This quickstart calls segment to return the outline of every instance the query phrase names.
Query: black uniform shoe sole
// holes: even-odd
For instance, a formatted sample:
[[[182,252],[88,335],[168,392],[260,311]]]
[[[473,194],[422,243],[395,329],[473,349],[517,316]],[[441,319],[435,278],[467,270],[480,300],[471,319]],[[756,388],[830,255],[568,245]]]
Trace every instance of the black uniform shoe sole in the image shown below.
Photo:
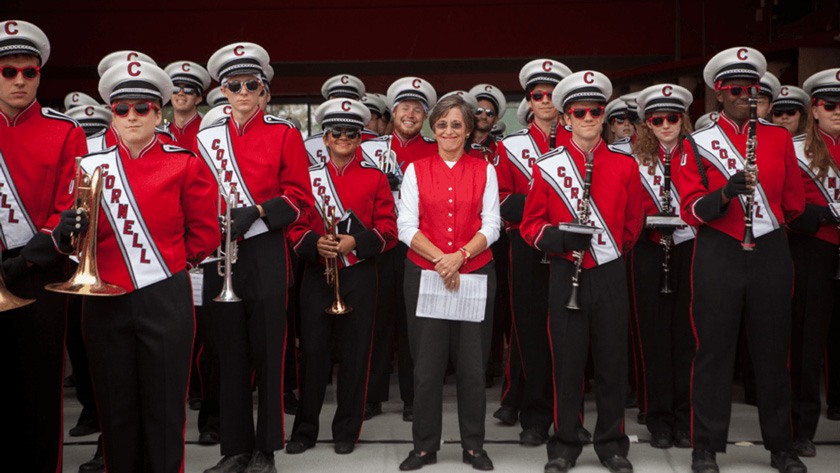
[[[429,452],[425,455],[421,456],[412,451],[409,455],[399,466],[399,470],[404,471],[411,471],[420,469],[426,465],[435,464],[437,461],[436,452]]]
[[[575,464],[575,462],[571,462],[563,458],[556,458],[549,461],[544,467],[544,473],[567,473]]]
[[[511,426],[515,425],[518,419],[518,413],[513,409],[506,406],[502,406],[494,412],[493,417],[497,419],[501,422],[506,425]]]
[[[494,469],[494,466],[492,462],[485,452],[475,452],[478,453],[474,455],[465,450],[462,453],[462,459],[463,463],[470,464],[474,469],[482,471],[489,471]]]
[[[353,453],[355,445],[352,443],[336,443],[334,446],[334,453],[342,455]]]

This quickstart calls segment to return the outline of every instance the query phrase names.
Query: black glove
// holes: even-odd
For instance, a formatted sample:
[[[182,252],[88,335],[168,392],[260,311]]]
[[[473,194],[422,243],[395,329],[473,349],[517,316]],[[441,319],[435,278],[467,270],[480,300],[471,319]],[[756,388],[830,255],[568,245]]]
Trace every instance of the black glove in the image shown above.
[[[19,256],[4,260],[2,264],[5,282],[7,286],[11,284],[15,281],[28,269],[28,265],[26,259],[19,255]]]
[[[249,230],[251,226],[259,217],[259,211],[256,206],[248,206],[250,207],[233,208],[230,213],[232,221],[230,228],[231,228],[231,239],[236,239],[244,235]]]
[[[592,235],[581,233],[575,233],[567,231],[563,231],[563,245],[564,251],[582,251],[590,248]]]
[[[820,223],[837,223],[838,221],[828,205],[820,208]]]
[[[654,226],[650,227],[652,228],[661,234],[665,236],[669,236],[673,235],[673,234],[677,228],[676,226],[672,226],[668,225],[670,226]]]
[[[390,188],[393,191],[398,191],[400,187],[401,182],[401,178],[397,177],[395,173],[386,173],[386,177],[387,177]]]
[[[70,210],[61,211],[59,224],[57,225],[56,229],[62,237],[68,238],[73,234],[79,234],[83,232],[87,229],[89,222],[88,213],[80,209],[70,209]]]
[[[732,199],[738,195],[747,194],[749,191],[747,184],[746,175],[744,171],[739,171],[731,177],[724,188],[724,195],[730,199]]]

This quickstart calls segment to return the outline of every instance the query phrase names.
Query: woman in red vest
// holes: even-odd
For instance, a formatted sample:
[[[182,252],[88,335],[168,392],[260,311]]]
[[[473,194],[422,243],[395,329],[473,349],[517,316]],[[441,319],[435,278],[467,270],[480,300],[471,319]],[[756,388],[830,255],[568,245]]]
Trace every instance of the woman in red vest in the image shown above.
[[[490,246],[499,236],[500,224],[498,186],[493,165],[465,154],[464,145],[474,126],[474,112],[459,95],[451,95],[438,102],[431,112],[429,121],[439,148],[436,154],[417,160],[408,166],[402,183],[398,222],[399,239],[410,247],[407,255],[404,284],[409,342],[414,365],[414,382],[415,392],[413,430],[414,449],[400,465],[400,470],[415,470],[436,462],[436,453],[441,443],[442,393],[447,364],[450,357],[455,365],[459,421],[463,451],[463,461],[480,470],[493,470],[493,464],[483,449],[486,402],[484,384],[484,372],[492,335],[493,305],[486,302],[494,300],[496,279]],[[478,321],[459,319],[458,314],[446,314],[446,318],[432,318],[417,313],[421,279],[433,286],[439,277],[447,290],[458,293],[462,275],[486,275],[487,287],[483,320]]]

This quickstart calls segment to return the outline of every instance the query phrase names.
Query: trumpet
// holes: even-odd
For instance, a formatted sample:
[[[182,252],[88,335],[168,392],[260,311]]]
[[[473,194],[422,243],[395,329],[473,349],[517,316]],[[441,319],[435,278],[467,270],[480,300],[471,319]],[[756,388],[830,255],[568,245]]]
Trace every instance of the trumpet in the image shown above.
[[[380,169],[383,173],[390,174],[396,173],[399,168],[398,167],[395,152],[391,150],[389,145],[387,150],[377,152],[379,160],[378,165]]]
[[[324,311],[328,314],[335,315],[340,315],[348,313],[352,311],[351,307],[347,306],[341,298],[339,277],[338,256],[325,258],[325,269],[324,273],[327,284],[334,288],[334,300],[329,308]],[[337,230],[335,220],[335,206],[326,206],[323,220],[326,239],[333,241],[337,241]]]
[[[35,299],[23,299],[18,297],[13,294],[6,288],[5,279],[2,269],[2,265],[0,265],[0,312],[3,312],[25,306],[35,302]],[[0,258],[0,263],[2,262],[2,258]]]
[[[63,283],[52,283],[45,286],[46,290],[59,293],[89,296],[111,297],[126,294],[126,290],[118,286],[106,283],[99,278],[96,254],[96,239],[99,219],[101,198],[103,183],[101,167],[96,167],[91,175],[86,173],[81,169],[81,157],[76,157],[76,174],[74,188],[74,207],[78,213],[86,212],[89,217],[89,224],[86,231],[75,235],[70,240],[75,249],[79,264],[73,276],[67,281]]]
[[[217,272],[219,276],[223,278],[223,286],[219,294],[211,300],[217,302],[238,302],[242,299],[234,292],[232,280],[232,267],[236,262],[238,258],[238,242],[231,237],[231,209],[236,205],[238,197],[238,192],[233,189],[231,189],[225,202],[224,216],[221,217],[223,232],[225,236],[224,247],[220,246],[217,250],[218,261],[217,262]],[[218,202],[219,215],[221,215],[222,195],[223,191],[220,186]]]

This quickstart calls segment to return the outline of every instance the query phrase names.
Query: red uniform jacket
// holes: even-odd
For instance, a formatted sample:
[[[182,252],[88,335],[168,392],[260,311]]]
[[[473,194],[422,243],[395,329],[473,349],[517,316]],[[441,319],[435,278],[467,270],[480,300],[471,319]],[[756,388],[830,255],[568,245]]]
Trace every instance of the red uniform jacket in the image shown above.
[[[164,126],[163,129],[170,133],[174,138],[174,144],[183,148],[191,150],[194,150],[196,136],[199,131],[202,118],[200,114],[196,113],[184,126],[183,128],[179,128],[173,121]]]
[[[643,202],[644,196],[637,163],[631,156],[610,149],[602,140],[593,149],[593,171],[590,192],[591,198],[599,210],[609,231],[622,254],[628,251],[639,237],[643,226]],[[527,197],[520,231],[524,240],[539,250],[544,250],[540,245],[545,229],[550,226],[573,221],[573,217],[561,198],[542,176],[542,170],[536,165],[533,171],[533,183]],[[585,153],[570,139],[568,149],[572,156],[582,178],[585,174]],[[596,262],[587,250],[583,260],[583,268],[595,267]],[[570,251],[561,254],[551,253],[571,261],[575,259]]]
[[[805,195],[790,133],[783,128],[760,120],[756,130],[756,161],[759,179],[773,213],[781,224],[792,221],[804,211]],[[681,200],[682,219],[688,224],[697,226],[705,224],[740,241],[744,234],[744,209],[734,198],[723,210],[719,208],[721,189],[727,184],[729,177],[724,175],[704,158],[700,159],[708,179],[708,188],[704,186],[695,156],[691,146],[686,146],[686,156],[681,162],[678,181]],[[740,153],[745,157],[748,126],[747,121],[740,128],[722,112],[716,124]],[[698,214],[697,203],[708,194],[716,213],[708,220]],[[704,132],[704,128],[696,131],[693,136]],[[717,156],[726,164],[726,156]]]
[[[364,228],[354,230],[352,225],[349,234],[353,235],[356,241],[355,257],[350,264],[362,259],[370,258],[394,247],[397,241],[397,231],[393,197],[390,190],[387,178],[376,166],[364,160],[361,154],[361,149],[357,149],[356,157],[340,171],[332,161],[310,167],[310,171],[326,169],[332,182],[332,187],[346,212],[352,211]],[[317,239],[324,234],[324,225],[322,217],[317,208],[310,207],[303,217],[290,226],[288,236],[296,252],[309,261],[324,264],[324,259],[318,256]],[[323,189],[331,184],[323,182],[315,173],[310,173],[312,191],[323,195]],[[343,258],[338,258],[340,268],[344,267]],[[322,197],[315,195],[316,200]]]
[[[499,142],[491,136],[488,136],[484,143],[472,143],[470,149],[467,150],[467,155],[484,160],[494,165],[498,170],[499,160],[498,150],[499,148]]]
[[[73,181],[75,157],[87,154],[85,134],[76,121],[51,109],[41,107],[35,100],[30,106],[12,118],[0,113],[0,148],[19,197],[35,228],[38,232],[20,253],[28,260],[41,266],[51,263],[60,255],[49,236],[59,221],[61,211],[68,209],[72,206],[72,196],[68,192]],[[5,205],[5,197],[0,204]],[[0,189],[2,194],[6,189]]]
[[[87,138],[88,152],[92,153],[104,150],[118,144],[118,133],[112,124],[106,129],[100,132],[95,133]],[[163,128],[156,128],[155,132],[160,142],[164,144],[176,144],[173,135]],[[192,150],[192,145],[177,144],[181,147]]]
[[[396,132],[392,133],[391,148],[395,153],[397,162],[402,172],[404,173],[408,165],[417,160],[437,153],[437,144],[433,139],[425,137],[419,134],[407,140],[403,140]]]
[[[809,204],[821,207],[826,207],[829,203],[808,172],[800,168],[805,194],[806,204]],[[825,223],[819,223],[817,228],[813,236],[834,245],[840,244],[840,235],[837,224],[830,222]],[[836,166],[840,160],[840,139],[835,140],[832,136],[824,132],[818,128],[820,134]],[[825,183],[828,191],[833,193],[833,202],[840,202],[840,184],[839,179],[828,176]],[[804,135],[794,138],[795,148],[804,149]],[[792,231],[797,231],[796,226],[792,226]],[[812,223],[817,224],[816,219]]]

